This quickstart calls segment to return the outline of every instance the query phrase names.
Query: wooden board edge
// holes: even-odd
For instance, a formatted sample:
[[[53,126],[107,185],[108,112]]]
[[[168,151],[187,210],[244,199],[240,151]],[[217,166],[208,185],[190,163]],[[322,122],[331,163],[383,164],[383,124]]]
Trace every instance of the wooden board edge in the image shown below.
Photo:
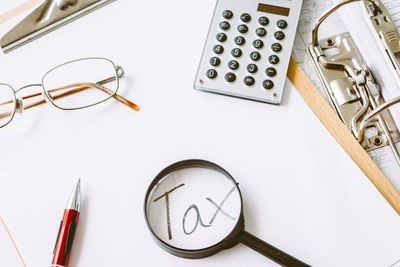
[[[37,5],[43,1],[44,0],[30,0],[11,10],[2,14],[0,14],[0,24],[4,23],[9,20],[23,13]]]
[[[333,109],[295,61],[292,57],[291,59],[287,76],[303,99],[317,117],[345,151],[352,159],[398,214],[400,216],[400,195],[378,167],[369,155],[358,142],[352,134],[347,128]]]

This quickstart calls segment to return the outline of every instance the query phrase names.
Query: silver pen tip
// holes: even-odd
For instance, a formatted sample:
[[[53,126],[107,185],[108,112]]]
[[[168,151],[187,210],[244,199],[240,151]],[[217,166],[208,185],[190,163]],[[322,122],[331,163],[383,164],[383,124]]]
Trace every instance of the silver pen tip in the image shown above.
[[[80,210],[80,184],[81,182],[79,178],[78,181],[72,192],[68,202],[66,210],[67,209],[74,210],[79,212]]]

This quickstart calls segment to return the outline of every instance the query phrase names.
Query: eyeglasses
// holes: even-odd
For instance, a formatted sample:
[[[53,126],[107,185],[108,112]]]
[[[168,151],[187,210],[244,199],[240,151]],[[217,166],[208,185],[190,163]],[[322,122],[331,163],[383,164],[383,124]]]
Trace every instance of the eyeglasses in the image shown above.
[[[138,106],[125,98],[117,94],[119,86],[119,80],[125,74],[121,66],[116,65],[109,59],[93,57],[94,58],[85,58],[72,61],[62,64],[50,70],[43,76],[41,84],[33,84],[22,87],[16,91],[9,85],[0,82],[0,128],[9,124],[17,113],[22,113],[23,110],[29,109],[43,104],[47,102],[59,109],[66,110],[75,110],[87,108],[96,105],[113,98],[136,111],[140,110]],[[42,87],[42,92],[28,95],[18,98],[17,93],[29,87],[37,87]],[[24,105],[24,100],[35,98],[42,95],[44,99]]]

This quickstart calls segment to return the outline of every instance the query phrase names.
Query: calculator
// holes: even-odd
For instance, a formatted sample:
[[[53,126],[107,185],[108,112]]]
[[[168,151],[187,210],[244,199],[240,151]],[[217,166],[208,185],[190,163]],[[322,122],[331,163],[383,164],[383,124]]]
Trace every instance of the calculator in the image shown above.
[[[268,103],[277,104],[281,103],[284,86],[302,4],[302,0],[218,0],[194,85],[194,89]]]

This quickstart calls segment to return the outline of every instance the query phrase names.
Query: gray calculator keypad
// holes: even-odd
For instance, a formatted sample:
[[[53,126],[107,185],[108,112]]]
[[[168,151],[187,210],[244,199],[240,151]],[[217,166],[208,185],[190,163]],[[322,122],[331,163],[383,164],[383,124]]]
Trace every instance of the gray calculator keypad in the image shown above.
[[[221,15],[221,20],[220,25],[221,31],[217,36],[217,42],[223,43],[227,41],[228,37],[225,32],[229,30],[231,24],[226,19],[231,20],[236,16],[231,10],[225,10]],[[282,19],[277,22],[277,29],[270,28],[274,31],[274,36],[277,42],[271,45],[271,51],[277,53],[281,52],[283,48],[279,42],[285,38],[285,33],[281,30],[288,27],[288,22]],[[255,74],[260,67],[266,69],[266,75],[271,78],[277,75],[276,69],[272,67],[267,68],[262,62],[258,64],[251,64],[247,66],[248,74]],[[267,35],[267,29],[264,27],[269,25],[270,21],[267,16],[260,16],[258,19],[259,28],[253,29],[256,36],[261,38]],[[228,82],[232,82],[236,81],[236,76],[234,72],[230,72],[239,69],[240,63],[236,60],[232,60],[227,63],[229,70],[225,74],[225,78]],[[234,38],[234,42],[238,47],[234,48],[231,53],[233,58],[238,58],[242,56],[243,52],[239,47],[243,46],[247,42],[246,37],[239,35]],[[250,30],[246,23],[250,22],[252,19],[251,15],[244,13],[240,15],[241,24],[237,27],[238,34],[246,34]],[[244,85],[249,86],[253,86],[257,82],[253,76],[246,76],[243,81]],[[254,49],[262,49],[264,46],[264,41],[261,39],[256,39],[251,42]],[[263,55],[256,51],[252,51],[248,56],[255,62],[260,61]],[[274,85],[273,80],[267,79],[262,82],[263,87],[268,90],[273,89]],[[268,62],[273,65],[278,64],[280,60],[278,55],[270,55],[268,58]],[[220,59],[214,57],[210,59],[210,64],[213,66],[219,66],[221,63]],[[215,79],[214,75],[211,75],[211,79]]]
[[[195,84],[195,89],[214,92],[278,104],[281,102],[283,88],[286,78],[287,64],[289,60],[301,5],[301,0],[296,0],[292,3],[284,3],[291,8],[292,16],[279,15],[265,12],[256,12],[260,1],[248,0],[233,5],[232,9],[226,8],[231,2],[227,0],[219,0],[203,55]],[[278,1],[273,0],[276,6]],[[244,4],[249,2],[253,4]]]

